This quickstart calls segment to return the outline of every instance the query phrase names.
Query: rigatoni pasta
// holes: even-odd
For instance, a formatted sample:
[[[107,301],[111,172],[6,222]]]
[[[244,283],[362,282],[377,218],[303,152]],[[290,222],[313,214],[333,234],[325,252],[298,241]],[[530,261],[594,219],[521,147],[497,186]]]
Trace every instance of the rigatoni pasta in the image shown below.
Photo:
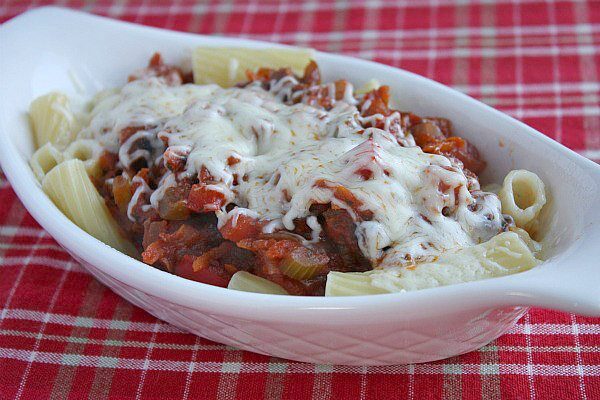
[[[506,275],[527,270],[540,263],[516,233],[506,232],[498,235],[487,242],[474,246],[443,254],[435,261],[404,267],[394,267],[353,274],[334,272],[328,273],[325,296],[345,296],[410,291],[484,279]]]
[[[336,296],[351,296],[368,295],[390,293],[388,290],[373,285],[371,276],[368,272],[364,273],[355,272],[351,273],[338,272],[332,271],[327,276],[327,281],[325,291],[325,296],[333,297]]]
[[[120,229],[88,176],[84,163],[80,160],[74,159],[62,162],[47,173],[42,182],[42,187],[44,191],[64,214],[76,224],[91,235],[112,247],[124,253],[133,256],[137,253],[135,248],[129,241],[122,237]]]
[[[542,247],[540,243],[532,239],[528,231],[518,227],[514,226],[514,227],[509,228],[510,231],[516,233],[521,239],[528,247],[535,256],[539,251],[540,252]]]
[[[301,74],[306,66],[315,55],[312,49],[293,48],[271,49],[256,49],[229,47],[199,47],[194,50],[193,57],[193,71],[195,83],[200,84],[216,83],[223,87],[230,87],[245,80],[247,70],[254,72],[259,68],[291,68],[294,73]]]
[[[75,159],[81,160],[83,162],[88,175],[97,177],[102,173],[98,165],[98,160],[104,150],[100,144],[91,139],[77,139],[68,145],[68,146],[64,151],[63,155],[66,160]]]
[[[273,294],[284,295],[289,294],[282,287],[268,280],[247,272],[245,271],[237,271],[232,277],[228,285],[228,289],[250,292],[268,294]]]
[[[39,97],[31,103],[29,113],[37,146],[40,147],[47,143],[63,145],[68,144],[72,139],[76,122],[73,114],[70,109],[68,97],[62,93],[55,92]]]
[[[34,152],[30,160],[30,165],[36,177],[40,183],[48,172],[64,160],[64,156],[55,146],[50,143],[46,143]]]
[[[525,170],[513,170],[505,177],[503,185],[498,194],[502,204],[502,211],[512,217],[519,228],[526,228],[534,222],[546,202],[545,187],[542,181],[535,173]]]

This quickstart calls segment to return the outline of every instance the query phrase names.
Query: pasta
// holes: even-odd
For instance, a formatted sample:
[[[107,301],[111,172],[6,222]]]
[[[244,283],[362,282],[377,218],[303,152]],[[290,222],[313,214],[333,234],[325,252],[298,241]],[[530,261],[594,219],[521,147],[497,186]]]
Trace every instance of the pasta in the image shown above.
[[[126,254],[134,256],[136,251],[133,245],[122,237],[119,227],[112,217],[103,200],[87,175],[84,164],[81,160],[73,159],[61,163],[48,172],[42,182],[42,188],[60,210],[77,225],[91,235],[112,247]]]
[[[246,70],[255,71],[261,67],[275,68],[290,67],[295,73],[301,73],[312,57],[314,53],[312,49],[291,48],[279,49],[253,49],[229,47],[200,47],[195,49],[193,56],[193,71],[195,83],[200,84],[216,83],[223,87],[229,87],[246,79]]]
[[[512,217],[518,227],[527,229],[532,226],[539,213],[546,202],[545,189],[544,183],[535,173],[525,170],[512,170],[505,178],[501,189],[498,195],[501,201],[502,207],[502,211]]]
[[[372,276],[369,272],[363,273],[353,273],[329,272],[326,285],[325,296],[347,296],[368,295],[390,293],[386,289],[375,286],[372,282]]]
[[[515,232],[505,232],[494,237],[488,242],[471,247],[464,248],[451,253],[442,254],[437,261],[406,267],[394,267],[385,269],[353,274],[334,272],[328,273],[325,296],[342,296],[409,291],[479,280],[506,275],[527,270],[540,263],[535,258],[527,246]]]
[[[65,94],[54,92],[38,98],[31,103],[29,113],[38,148],[49,142],[55,144],[64,145],[69,143],[72,137],[75,126],[75,119],[73,114],[70,110],[69,101]]]
[[[521,239],[527,245],[531,252],[535,255],[541,250],[541,244],[538,242],[532,239],[529,233],[525,230],[521,228],[516,227],[512,227],[511,226],[510,231],[516,233]]]
[[[90,139],[79,139],[72,142],[64,151],[63,155],[66,160],[75,159],[81,160],[83,162],[88,175],[96,177],[100,175],[101,171],[98,165],[98,159],[103,151],[102,147],[95,141]]]
[[[201,47],[193,53],[193,78],[177,67],[164,64],[159,53],[152,57],[147,68],[134,71],[125,87],[100,92],[80,114],[71,113],[67,96],[55,92],[34,100],[29,110],[38,148],[29,163],[47,195],[68,218],[97,239],[152,266],[192,280],[236,290],[272,294],[348,296],[409,291],[495,277],[524,271],[537,265],[541,245],[531,238],[538,226],[537,218],[546,201],[544,184],[535,173],[523,170],[510,171],[502,184],[481,188],[477,176],[486,166],[475,147],[464,138],[453,135],[451,121],[438,117],[422,117],[395,108],[389,88],[372,79],[358,90],[345,79],[325,83],[309,49],[252,49]]]
[[[46,143],[37,150],[32,156],[30,160],[30,165],[39,182],[41,183],[46,174],[54,167],[62,162],[64,158],[61,152],[50,143]]]
[[[237,271],[232,277],[227,287],[229,289],[249,292],[269,294],[285,295],[288,294],[282,287],[268,280],[244,271]]]

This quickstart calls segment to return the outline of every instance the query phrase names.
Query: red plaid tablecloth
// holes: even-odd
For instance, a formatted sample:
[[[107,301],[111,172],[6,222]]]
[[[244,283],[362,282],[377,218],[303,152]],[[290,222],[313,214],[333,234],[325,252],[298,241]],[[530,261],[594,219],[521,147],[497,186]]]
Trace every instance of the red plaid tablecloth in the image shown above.
[[[408,366],[380,367],[352,367],[304,364],[244,352],[187,334],[131,305],[94,280],[53,241],[27,213],[4,178],[0,176],[0,399],[90,398],[315,399],[461,398],[476,399],[600,399],[600,319],[533,309],[509,333],[476,352],[440,362]],[[475,2],[384,0],[366,2],[312,1],[288,3],[248,1],[173,2],[143,1],[63,1],[56,3],[138,23],[191,32],[232,35],[301,45],[375,60],[410,70],[448,84],[512,115],[591,159],[600,160],[600,3],[563,1]],[[0,1],[0,22],[45,2]]]

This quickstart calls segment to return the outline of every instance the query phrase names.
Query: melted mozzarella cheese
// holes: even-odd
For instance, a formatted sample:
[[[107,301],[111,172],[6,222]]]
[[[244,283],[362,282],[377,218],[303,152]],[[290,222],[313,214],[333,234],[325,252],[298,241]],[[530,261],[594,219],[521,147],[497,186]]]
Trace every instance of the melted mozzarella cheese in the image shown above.
[[[330,203],[349,212],[356,222],[356,236],[362,252],[377,267],[395,266],[433,258],[442,251],[469,246],[488,240],[499,232],[502,224],[499,200],[495,194],[467,190],[474,182],[446,157],[424,153],[418,146],[404,147],[386,130],[361,127],[361,114],[347,92],[329,112],[303,104],[285,105],[281,99],[292,94],[288,88],[295,82],[285,77],[268,92],[257,86],[223,89],[213,85],[186,85],[171,87],[155,77],[127,84],[121,91],[105,97],[96,104],[89,117],[90,124],[79,136],[96,138],[108,151],[119,152],[119,132],[126,127],[145,126],[140,135],[153,135],[152,144],[165,141],[170,149],[188,155],[185,170],[177,175],[167,173],[149,199],[155,208],[166,187],[176,185],[179,178],[196,176],[204,166],[216,181],[210,188],[224,194],[227,202],[239,206],[227,213],[224,209],[217,213],[221,225],[229,218],[237,218],[241,213],[269,221],[264,232],[294,228],[294,219],[305,217],[317,240],[321,227],[309,210],[314,203]],[[121,146],[121,163],[127,166],[133,156],[149,159],[156,154],[132,154]],[[336,194],[339,186],[349,192],[358,203]],[[230,156],[239,161],[230,163]]]

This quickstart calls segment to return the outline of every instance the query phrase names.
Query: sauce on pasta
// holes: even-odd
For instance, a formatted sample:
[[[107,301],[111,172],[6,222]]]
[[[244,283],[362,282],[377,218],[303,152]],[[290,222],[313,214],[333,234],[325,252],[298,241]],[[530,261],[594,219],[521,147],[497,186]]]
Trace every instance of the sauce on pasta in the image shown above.
[[[94,181],[120,226],[141,252],[144,262],[190,279],[226,287],[233,273],[244,270],[279,284],[290,294],[322,295],[328,271],[352,272],[412,265],[437,259],[439,253],[483,243],[511,226],[511,220],[502,214],[498,196],[481,190],[476,174],[486,167],[475,148],[464,139],[453,135],[450,122],[442,118],[423,118],[391,107],[388,88],[383,86],[358,96],[348,81],[322,83],[316,62],[307,65],[303,76],[294,75],[289,69],[248,71],[248,80],[232,88],[193,84],[178,68],[166,66],[156,54],[147,68],[132,75],[128,84],[97,99],[78,138],[95,140],[105,151],[100,158],[101,176]]]

